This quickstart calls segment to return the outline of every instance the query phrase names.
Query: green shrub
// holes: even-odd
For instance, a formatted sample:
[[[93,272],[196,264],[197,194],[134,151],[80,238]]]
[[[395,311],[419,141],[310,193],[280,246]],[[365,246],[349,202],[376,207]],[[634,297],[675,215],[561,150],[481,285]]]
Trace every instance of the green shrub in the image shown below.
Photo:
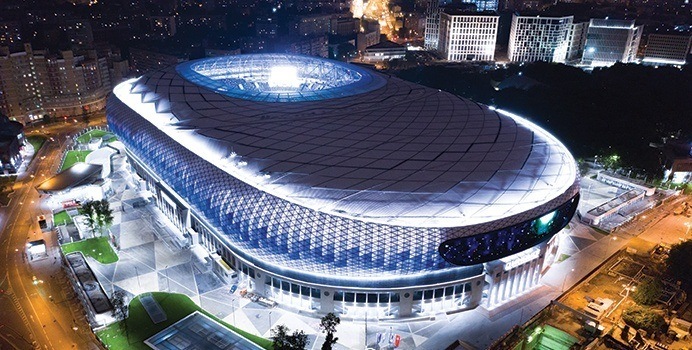
[[[659,280],[650,279],[640,284],[632,295],[634,301],[641,305],[654,305],[662,294],[662,290],[663,286]]]
[[[632,306],[622,312],[622,317],[626,324],[637,329],[644,329],[648,334],[652,334],[656,332],[661,332],[665,331],[667,325],[664,317],[660,314],[653,311],[648,308],[637,306]]]

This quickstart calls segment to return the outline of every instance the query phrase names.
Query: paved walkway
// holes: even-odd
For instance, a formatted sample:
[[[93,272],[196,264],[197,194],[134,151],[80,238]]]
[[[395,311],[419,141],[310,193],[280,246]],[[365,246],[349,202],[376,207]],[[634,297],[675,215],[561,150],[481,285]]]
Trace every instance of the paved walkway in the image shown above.
[[[142,210],[130,208],[116,214],[112,230],[120,237],[120,262],[108,265],[89,262],[107,291],[122,289],[132,296],[150,291],[169,291],[185,294],[207,311],[248,332],[268,338],[272,327],[284,323],[290,330],[301,329],[309,336],[309,349],[319,349],[325,337],[319,330],[319,320],[307,314],[295,313],[277,308],[269,309],[230,292],[230,286],[226,285],[212,273],[199,271],[195,266],[190,250],[182,249],[161,240],[166,232],[156,232],[158,225],[152,225],[147,216],[155,207]],[[564,255],[567,259],[552,266],[543,278],[540,286],[493,310],[477,309],[452,315],[440,314],[425,320],[410,322],[342,322],[337,329],[339,340],[336,349],[363,349],[367,347],[378,349],[387,347],[386,340],[377,345],[377,339],[387,339],[392,333],[401,336],[400,349],[444,349],[458,339],[469,349],[484,349],[517,324],[523,323],[584,277],[608,257],[624,246],[633,235],[619,234],[604,235],[574,220],[561,234],[561,247],[557,257]],[[116,206],[124,190],[133,188],[134,182],[122,165],[114,168],[113,187],[117,190],[112,202]]]

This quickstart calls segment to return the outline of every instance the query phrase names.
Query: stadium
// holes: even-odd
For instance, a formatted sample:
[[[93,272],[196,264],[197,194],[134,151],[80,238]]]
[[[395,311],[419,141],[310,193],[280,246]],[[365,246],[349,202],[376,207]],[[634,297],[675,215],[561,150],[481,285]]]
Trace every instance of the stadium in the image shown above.
[[[194,246],[204,246],[214,260],[219,273],[246,290],[289,309],[318,313],[337,312],[350,317],[404,317],[498,305],[534,287],[557,253],[558,233],[573,217],[580,195],[575,161],[566,148],[550,134],[524,118],[446,93],[349,64],[312,57],[281,54],[259,54],[218,57],[186,62],[118,84],[107,104],[108,124],[126,146],[130,165],[141,180],[141,186],[152,193],[159,208]]]

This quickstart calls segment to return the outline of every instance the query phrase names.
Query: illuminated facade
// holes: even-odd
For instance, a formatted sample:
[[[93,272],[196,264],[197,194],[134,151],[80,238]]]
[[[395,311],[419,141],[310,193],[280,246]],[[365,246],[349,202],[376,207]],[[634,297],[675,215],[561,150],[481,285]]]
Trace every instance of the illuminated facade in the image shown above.
[[[158,206],[189,239],[215,253],[240,274],[241,285],[287,307],[323,313],[334,311],[353,317],[398,317],[495,305],[533,286],[554,255],[556,235],[570,220],[579,199],[575,161],[560,141],[525,119],[445,93],[344,63],[303,56],[271,54],[229,56],[187,62],[117,85],[107,107],[108,124],[126,146],[132,167],[156,196]],[[506,288],[506,280],[491,280],[485,271],[500,266],[524,282]]]
[[[441,12],[440,17],[438,50],[444,59],[451,61],[490,61],[494,60],[495,47],[497,38],[499,16],[488,13],[479,13],[446,9]]]
[[[91,111],[101,110],[105,107],[107,94],[111,91],[110,73],[106,57],[97,57],[95,50],[84,55],[76,55],[69,50],[54,54],[45,50],[34,50],[30,44],[25,44],[23,51],[11,52],[5,48],[0,48],[0,112],[25,124],[31,123],[42,118],[46,114],[57,117],[81,115],[84,109]]]
[[[426,0],[426,20],[424,34],[424,45],[426,49],[431,50],[437,50],[438,46],[439,37],[440,21],[440,13],[441,9],[440,4],[440,0]]]
[[[649,34],[647,40],[647,44],[644,57],[642,61],[644,64],[659,65],[682,65],[686,64],[686,59],[692,46],[692,35],[677,35],[655,34]]]
[[[517,62],[530,62],[539,61],[564,63],[567,56],[570,43],[570,32],[573,28],[573,16],[559,17],[521,16],[513,15],[508,48],[508,57],[510,61]]]
[[[635,62],[643,30],[643,26],[636,26],[634,20],[591,19],[587,31],[587,35],[582,63],[586,65],[595,66],[610,66],[617,62],[628,63]]]

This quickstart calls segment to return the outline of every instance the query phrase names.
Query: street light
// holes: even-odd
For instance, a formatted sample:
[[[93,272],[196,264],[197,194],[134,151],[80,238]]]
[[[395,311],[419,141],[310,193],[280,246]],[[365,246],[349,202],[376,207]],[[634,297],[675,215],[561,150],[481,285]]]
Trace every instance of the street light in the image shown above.
[[[272,323],[271,319],[272,311],[269,311],[269,328],[270,332],[272,328]]]
[[[236,324],[236,315],[235,317],[236,308],[235,304],[236,300],[234,297],[231,301],[231,305],[233,309],[233,325],[235,328]],[[271,327],[270,328],[271,330]]]

